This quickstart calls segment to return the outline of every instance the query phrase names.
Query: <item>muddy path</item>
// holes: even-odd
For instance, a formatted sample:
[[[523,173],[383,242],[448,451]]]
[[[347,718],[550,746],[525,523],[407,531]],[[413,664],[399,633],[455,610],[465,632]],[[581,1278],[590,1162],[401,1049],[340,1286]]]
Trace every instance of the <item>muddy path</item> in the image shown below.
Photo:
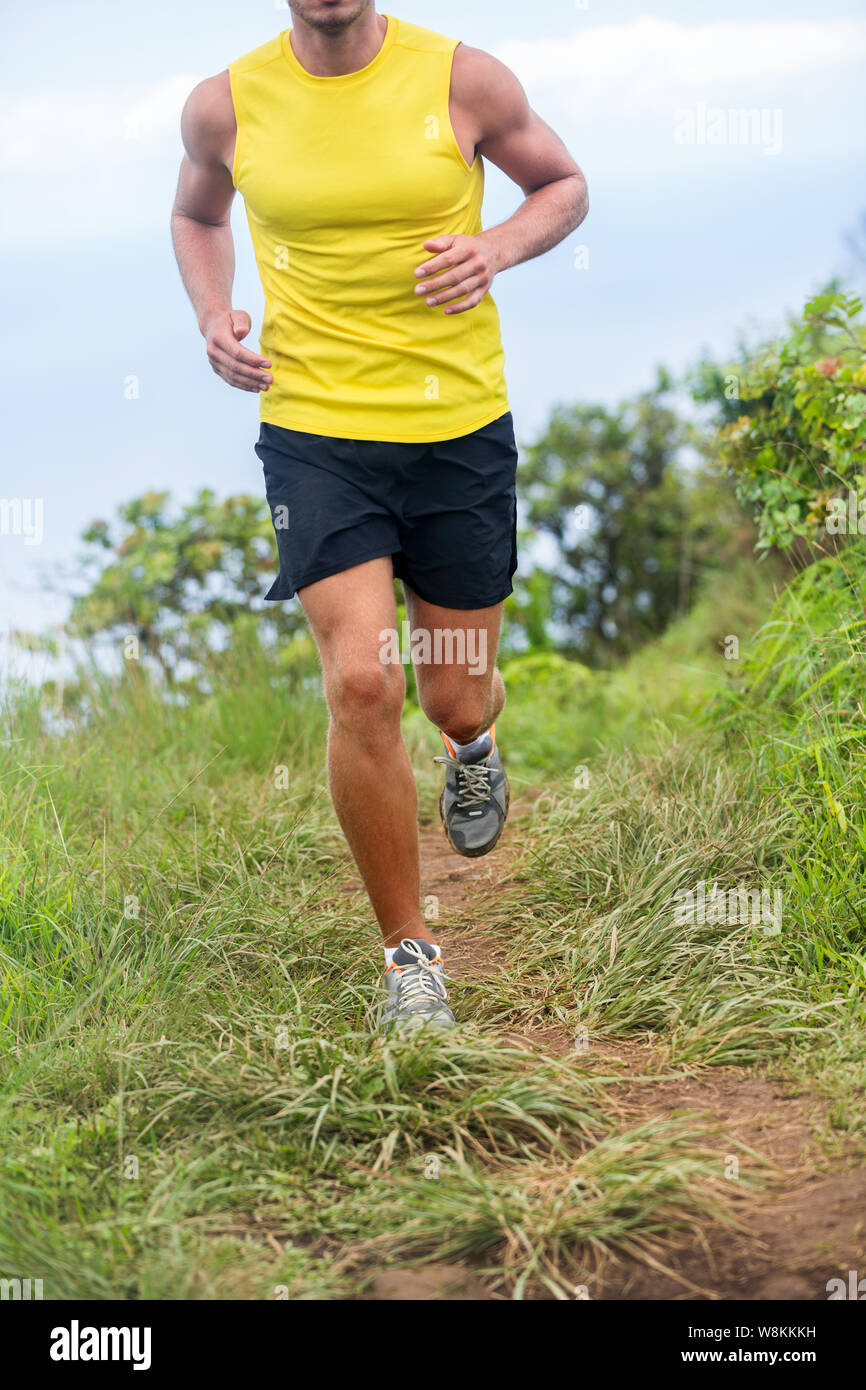
[[[815,1134],[826,1112],[826,1104],[755,1068],[670,1065],[663,1042],[589,1037],[589,1047],[578,1054],[568,1030],[552,1027],[502,1033],[509,1043],[527,1046],[546,1058],[553,1054],[622,1078],[615,1090],[627,1124],[674,1112],[692,1117],[719,1134],[721,1166],[728,1152],[738,1155],[740,1177],[752,1167],[764,1177],[759,1193],[737,1185],[738,1228],[706,1226],[699,1240],[665,1252],[660,1269],[631,1258],[613,1259],[603,1270],[589,1297],[604,1299],[673,1299],[824,1300],[828,1280],[856,1269],[866,1274],[866,1166],[858,1157],[827,1159]],[[442,951],[448,975],[469,983],[504,969],[504,942],[485,925],[492,904],[519,892],[519,883],[507,882],[521,834],[521,806],[516,804],[499,848],[486,860],[464,860],[452,852],[437,821],[421,825],[422,895],[438,902]],[[380,1271],[373,1279],[368,1297],[379,1300],[474,1300],[496,1297],[471,1268],[429,1261],[409,1269]]]

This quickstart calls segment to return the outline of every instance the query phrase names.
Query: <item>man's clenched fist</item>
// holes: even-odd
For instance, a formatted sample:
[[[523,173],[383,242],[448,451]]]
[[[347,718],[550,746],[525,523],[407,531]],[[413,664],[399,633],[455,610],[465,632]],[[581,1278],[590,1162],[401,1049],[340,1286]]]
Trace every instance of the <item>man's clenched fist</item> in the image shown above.
[[[224,308],[214,313],[201,328],[207,344],[207,355],[214,372],[233,387],[252,392],[267,391],[272,383],[273,377],[268,370],[271,366],[270,361],[242,347],[241,342],[251,331],[251,320],[247,312]]]

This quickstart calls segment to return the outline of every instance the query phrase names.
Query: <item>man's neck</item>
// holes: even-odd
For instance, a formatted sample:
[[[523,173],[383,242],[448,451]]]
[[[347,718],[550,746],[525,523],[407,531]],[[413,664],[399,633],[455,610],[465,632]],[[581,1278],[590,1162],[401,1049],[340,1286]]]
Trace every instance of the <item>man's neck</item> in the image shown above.
[[[371,9],[365,12],[342,32],[330,33],[312,27],[301,21],[296,21],[291,32],[291,45],[297,59],[311,75],[325,77],[346,75],[358,71],[368,65],[381,49],[388,27],[388,20]]]

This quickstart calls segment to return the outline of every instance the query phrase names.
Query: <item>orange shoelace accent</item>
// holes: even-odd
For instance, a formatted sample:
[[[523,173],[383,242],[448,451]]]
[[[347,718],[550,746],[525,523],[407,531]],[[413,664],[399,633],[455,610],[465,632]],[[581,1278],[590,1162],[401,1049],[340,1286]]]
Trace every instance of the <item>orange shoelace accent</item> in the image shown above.
[[[390,965],[386,966],[384,973],[387,975],[391,970],[396,969],[399,973],[403,974],[403,968],[392,962]],[[441,964],[445,964],[440,954],[430,961],[430,965]]]

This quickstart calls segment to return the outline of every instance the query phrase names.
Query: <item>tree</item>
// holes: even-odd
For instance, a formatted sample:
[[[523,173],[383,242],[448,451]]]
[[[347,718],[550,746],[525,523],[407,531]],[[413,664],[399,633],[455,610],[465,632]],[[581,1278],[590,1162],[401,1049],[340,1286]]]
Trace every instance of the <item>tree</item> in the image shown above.
[[[274,637],[292,634],[303,623],[299,613],[282,605],[270,605],[262,622],[263,595],[275,573],[275,550],[271,520],[265,502],[243,494],[220,500],[207,488],[173,515],[168,492],[151,492],[120,507],[116,524],[95,520],[82,537],[89,549],[84,559],[84,574],[92,576],[87,593],[74,598],[69,626],[72,635],[83,639],[106,638],[119,642],[138,641],[142,655],[155,661],[169,684],[175,684],[185,669],[196,668],[230,646],[242,626],[247,633],[253,613],[256,627]]]
[[[697,431],[672,408],[670,379],[661,371],[655,388],[612,410],[599,405],[580,405],[555,411],[542,438],[533,446],[521,476],[531,522],[537,533],[553,539],[558,559],[550,566],[552,616],[562,635],[562,645],[591,664],[608,664],[663,630],[674,613],[686,611],[693,595],[695,577],[724,544],[725,512],[732,509],[723,484],[709,483],[704,473],[689,470],[685,461],[698,442]]]

